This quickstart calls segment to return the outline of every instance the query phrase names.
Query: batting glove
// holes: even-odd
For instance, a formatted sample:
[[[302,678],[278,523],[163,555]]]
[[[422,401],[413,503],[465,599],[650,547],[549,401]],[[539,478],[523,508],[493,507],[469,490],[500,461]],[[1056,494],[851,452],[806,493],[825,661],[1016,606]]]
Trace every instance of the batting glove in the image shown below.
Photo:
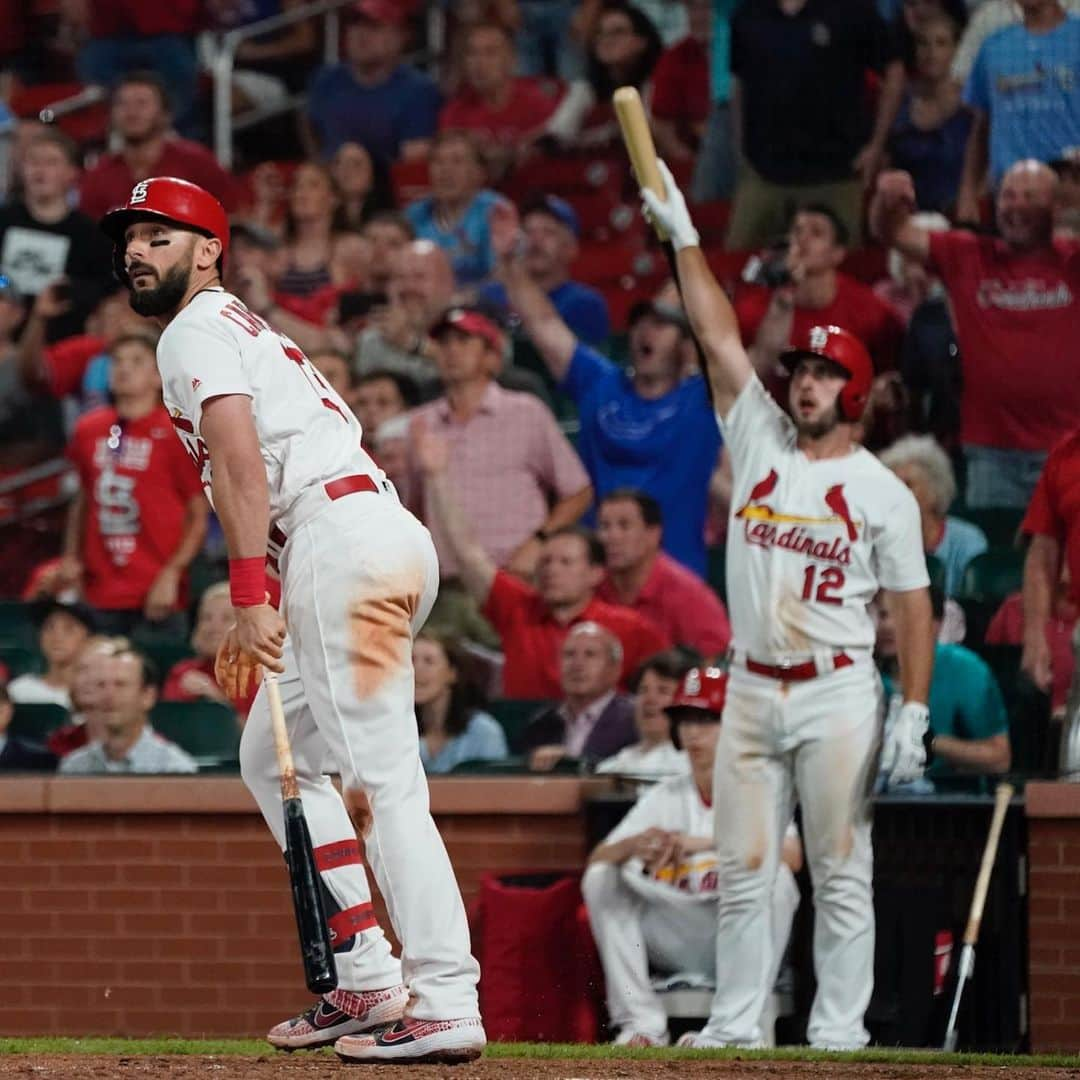
[[[929,711],[926,704],[910,701],[902,705],[886,736],[882,757],[882,767],[888,786],[911,782],[922,776],[927,763],[926,738],[929,728]]]
[[[684,248],[699,246],[700,239],[691,219],[685,200],[665,162],[658,160],[658,165],[665,185],[665,198],[662,199],[649,189],[643,187],[641,194],[643,201],[643,214],[654,226],[663,229],[669,236],[676,252]]]

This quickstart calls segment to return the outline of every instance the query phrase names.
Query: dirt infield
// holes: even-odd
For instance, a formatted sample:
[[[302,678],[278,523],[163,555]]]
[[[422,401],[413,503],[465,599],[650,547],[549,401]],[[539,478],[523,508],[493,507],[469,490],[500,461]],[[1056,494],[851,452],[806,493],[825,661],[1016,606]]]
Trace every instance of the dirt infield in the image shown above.
[[[538,1080],[632,1080],[636,1078],[697,1078],[722,1076],[727,1080],[850,1080],[984,1080],[1001,1080],[1002,1066],[782,1061],[744,1061],[730,1058],[706,1060],[677,1057],[667,1060],[604,1060],[486,1059],[472,1065],[451,1068],[443,1066],[345,1066],[327,1054],[269,1055],[263,1057],[150,1055],[124,1056],[96,1055],[13,1055],[0,1057],[0,1077],[27,1080],[103,1080],[107,1078],[147,1078],[180,1080],[335,1080],[370,1073],[380,1080],[514,1080],[534,1077]],[[1019,1060],[1008,1068],[1010,1080],[1079,1080],[1080,1068],[1030,1067]]]

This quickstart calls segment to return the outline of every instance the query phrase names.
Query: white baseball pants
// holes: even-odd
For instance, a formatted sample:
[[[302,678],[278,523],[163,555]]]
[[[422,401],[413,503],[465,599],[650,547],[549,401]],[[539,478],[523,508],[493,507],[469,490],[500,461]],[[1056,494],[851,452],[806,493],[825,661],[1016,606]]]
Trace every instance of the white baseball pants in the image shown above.
[[[478,965],[471,955],[464,905],[447,854],[430,814],[428,789],[419,754],[413,693],[412,638],[428,615],[437,592],[439,566],[428,531],[389,494],[357,493],[332,503],[289,536],[280,560],[283,608],[289,632],[287,671],[280,684],[299,786],[323,882],[338,910],[330,922],[338,941],[353,943],[336,957],[341,988],[352,990],[379,989],[404,980],[410,989],[409,1016],[432,1020],[477,1017]],[[280,846],[284,847],[283,820],[267,698],[262,688],[251,709],[241,743],[241,773]],[[323,770],[328,751],[347,789],[363,792],[370,806],[370,822],[363,829],[363,847],[403,949],[400,964],[373,916],[369,887],[351,820],[342,799]]]
[[[705,1036],[724,1044],[750,1046],[760,1043],[759,1017],[768,990],[771,953],[770,893],[776,874],[783,837],[797,798],[802,808],[803,838],[813,884],[815,909],[814,960],[818,985],[809,1020],[808,1039],[816,1047],[849,1049],[864,1046],[870,1039],[862,1021],[873,986],[874,930],[870,805],[868,795],[876,766],[880,737],[880,683],[868,657],[847,668],[804,681],[787,683],[752,674],[739,664],[732,667],[715,766],[713,791],[722,882],[717,941],[717,990]]]

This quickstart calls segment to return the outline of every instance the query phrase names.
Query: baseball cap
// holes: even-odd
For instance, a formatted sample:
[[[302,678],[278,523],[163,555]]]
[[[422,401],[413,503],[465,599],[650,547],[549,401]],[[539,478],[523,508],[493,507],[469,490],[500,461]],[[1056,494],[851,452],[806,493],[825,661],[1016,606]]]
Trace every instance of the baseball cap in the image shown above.
[[[577,214],[569,202],[557,196],[549,194],[541,194],[530,199],[521,207],[521,217],[534,213],[542,213],[546,214],[568,229],[576,237],[580,238],[580,224]]]
[[[402,9],[408,6],[397,0],[359,0],[342,12],[348,22],[364,21],[400,25],[405,22],[408,12]]]
[[[432,337],[437,339],[450,329],[483,338],[493,349],[500,351],[503,347],[503,332],[494,319],[478,308],[456,306],[448,309],[440,318],[430,332]]]
[[[717,667],[693,667],[686,673],[671,703],[665,710],[676,721],[683,710],[692,711],[700,715],[693,718],[702,720],[713,719],[719,721],[725,701],[728,678],[727,674]]]
[[[627,325],[630,329],[644,317],[650,316],[660,321],[676,326],[684,333],[690,334],[690,325],[683,308],[653,300],[643,299],[632,306],[628,314]]]
[[[65,603],[54,599],[43,601],[36,605],[34,611],[34,619],[40,627],[54,613],[63,613],[81,622],[91,635],[97,631],[97,625],[95,615],[91,608],[80,602]]]

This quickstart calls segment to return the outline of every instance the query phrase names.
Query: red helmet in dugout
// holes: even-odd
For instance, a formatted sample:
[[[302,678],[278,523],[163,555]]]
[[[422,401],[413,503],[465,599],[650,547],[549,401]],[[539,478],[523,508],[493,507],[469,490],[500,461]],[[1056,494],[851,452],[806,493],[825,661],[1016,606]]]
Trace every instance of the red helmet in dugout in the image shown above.
[[[839,394],[838,407],[842,419],[853,423],[861,418],[868,403],[873,380],[873,363],[867,350],[861,341],[848,331],[836,326],[813,326],[780,355],[780,360],[791,373],[801,359],[812,357],[827,360],[839,367],[847,376],[847,382]]]
[[[678,731],[679,721],[711,722],[720,723],[726,695],[728,675],[718,667],[692,667],[684,677],[671,703],[665,710],[672,722],[671,739],[677,749],[682,749]]]
[[[139,221],[159,221],[218,239],[222,247],[219,270],[223,267],[229,244],[229,223],[225,209],[213,195],[193,183],[175,177],[152,177],[135,184],[125,204],[108,212],[101,220],[101,228],[113,241],[113,268],[119,280],[127,286],[128,277],[124,262],[125,243],[124,235],[129,225]]]

